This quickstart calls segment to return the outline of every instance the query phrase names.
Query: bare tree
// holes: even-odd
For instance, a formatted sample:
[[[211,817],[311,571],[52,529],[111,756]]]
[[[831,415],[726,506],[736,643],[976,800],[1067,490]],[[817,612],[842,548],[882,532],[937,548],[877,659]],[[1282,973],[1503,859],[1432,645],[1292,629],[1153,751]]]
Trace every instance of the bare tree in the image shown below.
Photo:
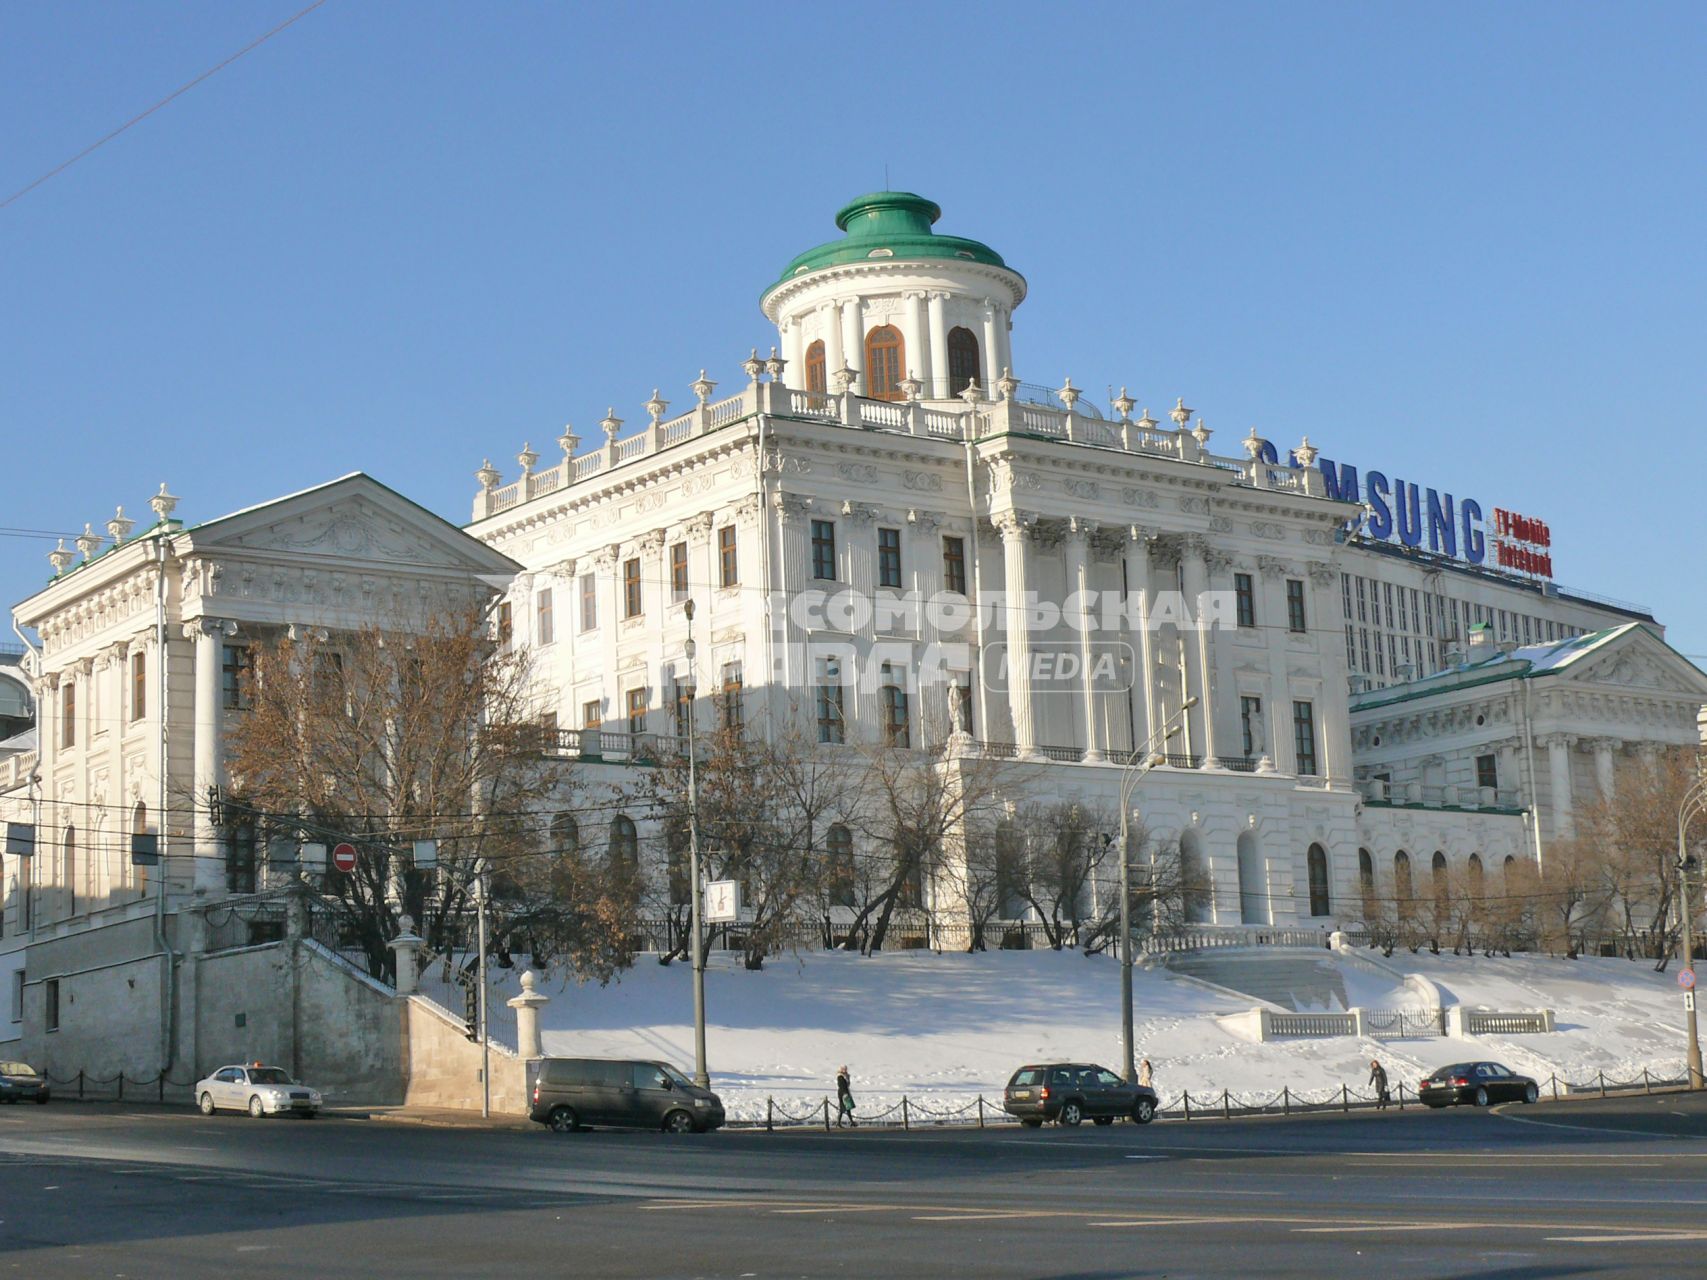
[[[554,848],[546,813],[559,805],[570,783],[564,763],[547,759],[522,657],[493,639],[479,610],[433,614],[414,625],[370,626],[320,639],[283,638],[254,646],[244,714],[234,716],[229,738],[232,809],[268,834],[353,843],[359,852],[353,873],[328,873],[328,891],[342,903],[348,926],[376,976],[390,973],[389,943],[407,913],[437,951],[464,944],[477,868],[490,867],[492,942],[495,951],[524,943],[563,958],[578,972],[603,980],[627,962],[631,919],[630,893],[574,849]],[[437,869],[414,868],[408,849],[416,837],[438,840]]]
[[[1017,817],[1023,860],[1016,886],[1017,893],[1036,914],[1051,948],[1057,950],[1077,942],[1081,923],[1091,915],[1089,899],[1092,883],[1108,855],[1110,841],[1104,834],[1111,824],[1106,815],[1075,801],[1025,805]]]

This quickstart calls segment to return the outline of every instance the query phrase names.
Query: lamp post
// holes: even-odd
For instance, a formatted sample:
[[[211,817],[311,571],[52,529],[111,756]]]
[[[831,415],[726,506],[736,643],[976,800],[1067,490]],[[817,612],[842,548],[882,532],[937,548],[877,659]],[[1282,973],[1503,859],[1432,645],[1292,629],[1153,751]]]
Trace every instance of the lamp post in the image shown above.
[[[487,860],[482,857],[477,860],[475,867],[475,890],[477,906],[478,988],[478,1019],[482,1061],[481,1077],[482,1087],[482,1117],[489,1117],[491,1096],[490,1077],[490,1043],[487,1010]]]
[[[1679,908],[1684,967],[1693,971],[1693,936],[1692,919],[1695,908],[1692,898],[1689,873],[1692,861],[1686,849],[1685,834],[1689,821],[1707,811],[1707,775],[1688,788],[1680,805],[1677,829],[1677,865],[1679,877]],[[1694,991],[1692,987],[1685,991],[1688,1072],[1690,1089],[1698,1091],[1704,1087],[1702,1054],[1699,1043]]]
[[[683,607],[689,631],[684,646],[687,678],[681,689],[686,701],[688,776],[688,801],[690,873],[690,964],[692,975],[694,1011],[695,1059],[694,1081],[699,1087],[709,1089],[710,1083],[706,1062],[706,1045],[704,999],[704,950],[702,932],[702,889],[700,864],[696,756],[695,681],[694,666],[696,647],[692,634],[692,625],[695,609],[694,602],[689,598]]]
[[[1136,1082],[1133,1017],[1131,922],[1130,918],[1131,878],[1130,821],[1131,798],[1139,780],[1165,759],[1156,749],[1179,731],[1178,720],[1199,701],[1193,696],[1185,700],[1180,707],[1146,742],[1141,750],[1134,752],[1122,772],[1120,783],[1120,850],[1121,862],[1120,885],[1121,894],[1119,915],[1122,1017],[1122,1050],[1123,1078],[1129,1085]]]

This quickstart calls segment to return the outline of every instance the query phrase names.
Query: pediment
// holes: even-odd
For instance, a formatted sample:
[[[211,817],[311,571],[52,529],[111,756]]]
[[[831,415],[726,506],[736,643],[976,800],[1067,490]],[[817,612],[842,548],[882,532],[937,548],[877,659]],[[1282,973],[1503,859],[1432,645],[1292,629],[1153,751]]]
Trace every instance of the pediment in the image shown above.
[[[1603,651],[1594,653],[1585,660],[1572,663],[1557,674],[1572,685],[1592,685],[1614,690],[1707,699],[1707,676],[1645,628],[1633,626],[1626,635],[1620,637]]]

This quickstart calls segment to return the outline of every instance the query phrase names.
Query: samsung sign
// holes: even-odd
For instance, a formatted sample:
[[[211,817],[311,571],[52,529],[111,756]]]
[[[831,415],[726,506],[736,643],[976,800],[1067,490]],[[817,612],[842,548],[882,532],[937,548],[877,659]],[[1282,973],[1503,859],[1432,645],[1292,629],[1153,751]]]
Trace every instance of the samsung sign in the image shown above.
[[[1484,508],[1478,500],[1430,488],[1373,470],[1360,474],[1358,467],[1321,457],[1317,464],[1323,476],[1327,497],[1368,506],[1365,535],[1374,539],[1390,541],[1475,564],[1544,577],[1552,577],[1550,553],[1542,554],[1538,548],[1549,546],[1551,539],[1521,548],[1506,546],[1512,542],[1533,543],[1530,538],[1512,538],[1510,529],[1547,528],[1544,524],[1497,510],[1499,528],[1508,532],[1504,537],[1484,525]],[[1272,445],[1265,445],[1262,457],[1271,463],[1278,462]],[[1299,465],[1296,458],[1289,458],[1290,465]]]

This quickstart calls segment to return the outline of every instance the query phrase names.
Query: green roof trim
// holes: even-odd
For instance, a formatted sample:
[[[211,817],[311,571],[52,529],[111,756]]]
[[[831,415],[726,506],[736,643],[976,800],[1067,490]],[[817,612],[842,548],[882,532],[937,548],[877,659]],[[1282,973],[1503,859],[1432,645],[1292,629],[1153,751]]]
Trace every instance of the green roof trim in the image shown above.
[[[884,191],[867,194],[847,203],[836,215],[836,226],[847,234],[841,239],[822,244],[797,256],[784,269],[778,281],[765,289],[762,297],[799,276],[827,267],[871,260],[960,260],[1013,271],[992,248],[976,240],[933,233],[932,226],[942,215],[939,205],[915,193]]]

